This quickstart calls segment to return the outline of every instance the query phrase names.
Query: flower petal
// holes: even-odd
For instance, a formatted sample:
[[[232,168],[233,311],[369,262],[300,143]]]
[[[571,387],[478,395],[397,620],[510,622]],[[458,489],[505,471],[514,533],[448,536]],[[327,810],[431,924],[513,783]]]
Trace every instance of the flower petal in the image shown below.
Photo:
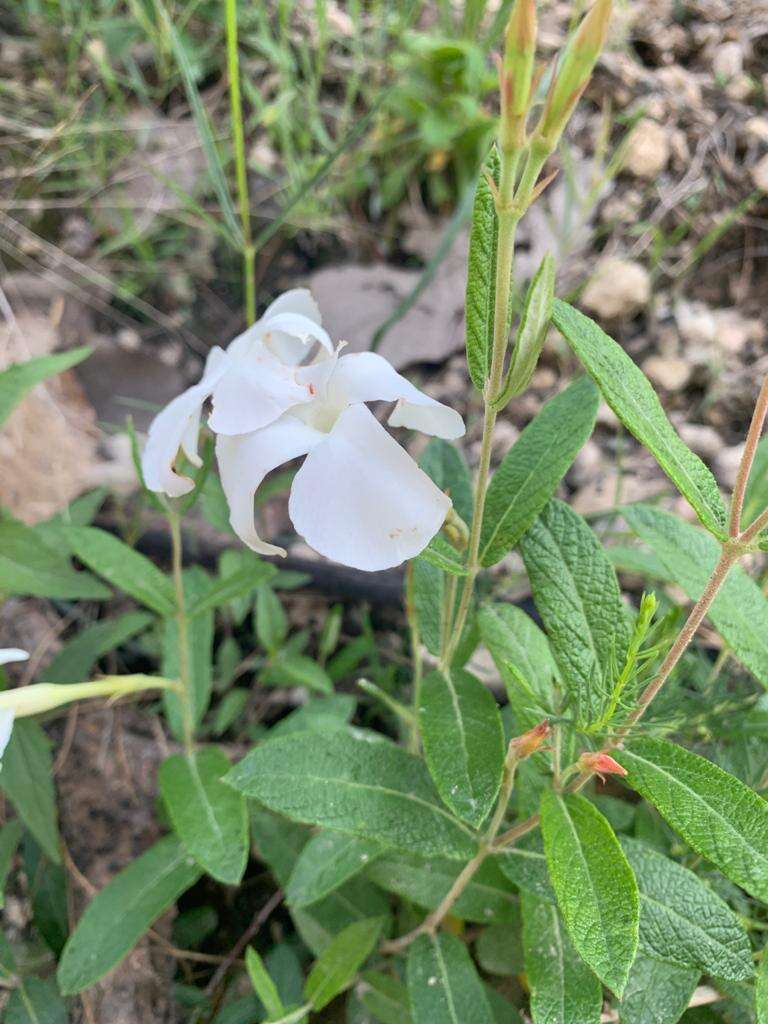
[[[464,435],[465,428],[462,418],[456,411],[421,392],[404,377],[394,370],[387,360],[375,353],[366,352],[349,354],[340,358],[330,386],[334,394],[332,399],[342,404],[351,404],[378,400],[398,402],[389,419],[390,425],[407,427],[447,439],[454,439]]]
[[[174,465],[180,446],[193,464],[200,465],[197,453],[197,437],[202,406],[227,371],[229,361],[223,350],[215,346],[209,354],[201,381],[173,399],[155,418],[149,428],[147,443],[142,458],[143,473],[146,485],[152,491],[163,492],[172,497],[178,497],[191,491],[195,483],[190,479],[175,472]]]
[[[450,501],[376,420],[364,404],[350,406],[341,414],[329,435],[312,450],[294,479],[289,504],[289,514],[296,529],[318,553],[339,562],[368,572],[393,567],[418,554],[439,530],[451,505]]]
[[[0,665],[16,662],[24,661],[29,658],[29,652],[16,648],[9,648],[7,649],[0,649]]]
[[[253,340],[262,340],[274,355],[288,366],[295,366],[302,362],[309,350],[311,343],[316,340],[331,353],[333,349],[331,339],[321,325],[321,315],[318,306],[307,289],[293,289],[278,297],[269,305],[261,318],[230,344],[228,351],[235,356],[247,348]]]
[[[0,757],[1,759],[10,740],[14,721],[14,714],[12,710],[4,709],[0,711]]]
[[[320,310],[309,289],[303,288],[295,288],[287,291],[278,296],[266,309],[261,319],[265,321],[280,314],[289,313],[299,314],[311,320],[317,325],[322,325],[322,319]]]
[[[208,424],[216,434],[241,435],[261,429],[274,422],[291,407],[310,401],[314,397],[310,385],[297,382],[295,368],[287,366],[258,339],[254,338],[248,347],[239,349],[231,361],[229,370],[217,384],[213,392],[213,410]]]
[[[266,474],[281,464],[306,453],[325,437],[294,417],[286,415],[263,429],[246,435],[234,436],[218,435],[216,443],[216,452],[222,486],[230,508],[230,524],[240,539],[252,549],[262,554],[277,554],[285,556],[285,550],[265,542],[257,535],[254,519],[254,496]]]

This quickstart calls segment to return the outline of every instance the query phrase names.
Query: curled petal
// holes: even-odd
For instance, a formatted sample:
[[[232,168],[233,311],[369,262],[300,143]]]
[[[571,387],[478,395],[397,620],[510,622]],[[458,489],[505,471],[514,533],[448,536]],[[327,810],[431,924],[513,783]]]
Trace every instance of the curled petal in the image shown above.
[[[254,496],[264,477],[278,466],[311,450],[324,436],[294,417],[286,415],[263,429],[246,435],[234,436],[218,435],[216,443],[216,452],[222,486],[229,505],[231,526],[240,539],[253,550],[262,554],[286,555],[285,550],[262,540],[258,535],[254,520]]]
[[[189,478],[182,476],[175,471],[174,462],[181,447],[193,465],[201,465],[197,452],[197,437],[203,404],[226,373],[229,361],[223,350],[216,346],[209,354],[201,381],[172,400],[154,419],[149,429],[147,443],[141,460],[146,486],[151,490],[165,493],[172,497],[178,497],[191,491],[195,483]]]
[[[318,326],[322,324],[322,317],[318,306],[309,289],[303,288],[295,288],[287,291],[278,296],[266,309],[261,319],[265,321],[280,314],[298,314],[312,321]]]
[[[294,365],[302,360],[308,351],[308,347],[315,339],[330,353],[334,350],[330,336],[320,325],[303,315],[291,313],[282,313],[262,321],[264,329],[264,342],[285,362]]]
[[[0,758],[2,758],[11,736],[14,720],[14,712],[8,709],[2,709],[0,712]]]
[[[16,662],[24,661],[29,658],[29,652],[16,648],[8,648],[6,649],[0,649],[0,665]]]
[[[341,404],[350,404],[379,400],[397,402],[389,420],[390,425],[407,427],[446,439],[454,439],[464,435],[465,428],[462,418],[456,411],[423,393],[396,371],[383,357],[371,352],[349,354],[340,358],[331,384],[334,394],[333,398]]]
[[[213,409],[209,421],[210,428],[218,434],[239,435],[256,431],[274,422],[289,409],[312,400],[313,392],[310,385],[298,382],[296,368],[287,366],[255,338],[246,349],[240,349],[231,360],[230,368],[213,389]]]
[[[289,514],[295,527],[309,545],[328,558],[362,570],[374,571],[393,567],[418,554],[439,530],[451,505],[450,501],[376,420],[367,408],[362,404],[349,407],[340,415],[331,432],[310,453],[294,479],[289,504]]]

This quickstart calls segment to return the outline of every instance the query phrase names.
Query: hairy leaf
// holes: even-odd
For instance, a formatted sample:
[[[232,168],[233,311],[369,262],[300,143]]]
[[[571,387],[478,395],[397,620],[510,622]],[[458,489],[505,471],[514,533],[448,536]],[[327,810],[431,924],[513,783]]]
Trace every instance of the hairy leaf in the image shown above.
[[[670,962],[682,967],[694,967],[708,974],[734,980],[750,979],[754,974],[749,938],[739,920],[726,903],[692,872],[643,843],[622,837],[622,846],[636,877],[640,895],[640,950],[647,957]]]
[[[147,628],[154,619],[148,612],[129,612],[114,619],[107,619],[97,622],[81,631],[71,640],[65,644],[44,672],[44,677],[47,682],[62,683],[72,683],[86,680],[98,659],[114,650],[133,637]]]
[[[360,872],[382,855],[383,849],[379,845],[357,837],[335,832],[321,832],[312,838],[302,850],[290,876],[285,892],[286,902],[295,907],[308,906],[323,898]]]
[[[654,456],[664,471],[691,505],[705,527],[711,532],[722,537],[726,526],[726,513],[714,476],[704,464],[684,443],[671,425],[649,381],[624,350],[589,318],[564,302],[556,299],[553,304],[552,320],[599,387],[607,402],[625,426]]]
[[[305,987],[305,996],[316,1011],[321,1010],[339,994],[351,985],[359,968],[371,954],[381,932],[384,922],[384,918],[378,917],[353,923],[339,933],[323,951],[308,976]]]
[[[541,802],[541,826],[550,874],[560,908],[574,946],[582,958],[611,990],[621,996],[638,946],[639,902],[637,883],[616,837],[607,821],[589,801],[577,795],[561,795],[546,789]]]
[[[11,993],[3,1019],[5,1024],[66,1024],[70,1018],[64,1001],[53,978],[26,977],[21,982],[18,988]]]
[[[294,819],[379,842],[392,848],[459,859],[472,856],[476,850],[471,831],[441,807],[424,763],[382,737],[356,730],[339,730],[327,735],[312,733],[297,734],[272,740],[254,749],[227,775],[227,782],[267,806]]]
[[[366,876],[387,891],[428,910],[435,910],[451,888],[462,868],[453,861],[431,858],[427,861],[414,857],[389,855],[373,863]],[[454,904],[452,914],[459,919],[485,924],[511,922],[517,918],[517,898],[512,888],[493,859],[488,859],[480,867]]]
[[[88,572],[77,572],[69,562],[67,551],[62,551],[50,546],[45,533],[9,519],[0,522],[0,592],[6,595],[21,595],[65,599],[102,600],[111,596],[111,591]]]
[[[420,456],[419,464],[436,485],[451,498],[455,511],[467,525],[471,525],[473,505],[473,491],[470,473],[462,453],[457,447],[440,438],[432,438]]]
[[[49,741],[39,724],[31,718],[18,720],[14,725],[10,740],[3,756],[0,772],[0,786],[14,805],[21,819],[53,863],[57,864],[61,862],[53,781],[53,769]]]
[[[172,583],[151,561],[115,536],[95,526],[67,527],[66,534],[73,551],[83,563],[114,586],[124,591],[149,608],[164,616],[172,616],[175,612],[175,598]]]
[[[611,693],[613,681],[624,664],[629,638],[629,631],[614,570],[606,553],[585,521],[562,502],[552,499],[522,539],[521,550],[530,579],[534,598],[549,638],[562,681],[580,725],[588,725],[598,720]]]
[[[175,831],[190,854],[205,871],[223,883],[233,885],[241,880],[246,866],[248,854],[248,823],[244,797],[220,780],[231,768],[229,760],[219,748],[208,745],[189,756],[182,754],[173,755],[164,761],[159,770],[160,791]]]
[[[656,807],[671,826],[700,854],[714,863],[725,875],[759,899],[768,902],[768,803],[741,782],[706,759],[665,740],[646,738],[636,740],[626,749],[616,753],[616,758],[628,771],[626,782]]]
[[[523,943],[526,973],[531,991],[531,1015],[533,1024],[599,1024],[602,1005],[602,990],[598,978],[576,953],[556,907],[539,899],[530,892],[524,892],[521,898],[523,921]]]
[[[410,946],[407,959],[407,984],[414,1024],[495,1024],[482,984],[465,945],[458,938],[442,930],[435,935],[421,935]]]
[[[412,1024],[407,989],[399,979],[379,971],[365,971],[357,991],[363,1007],[372,1015],[374,1020],[383,1024]]]
[[[498,603],[481,605],[478,614],[478,622],[482,639],[490,653],[506,689],[508,698],[521,731],[526,731],[542,719],[542,713],[553,712],[553,684],[556,668],[548,640],[540,628],[522,609],[514,605]]]
[[[684,589],[692,601],[700,597],[719,558],[721,547],[716,540],[690,524],[663,510],[645,505],[635,505],[625,509],[623,513],[630,527],[652,550],[668,571],[671,578]],[[768,601],[758,584],[737,564],[729,572],[707,614],[736,656],[764,686],[768,687]]]
[[[524,838],[514,846],[508,847],[494,858],[505,876],[522,891],[530,892],[540,900],[555,903],[556,899],[551,883],[546,858],[543,852],[535,847],[541,843],[534,838],[527,847]]]
[[[565,390],[548,401],[532,421],[527,425],[494,474],[487,492],[480,546],[480,562],[486,566],[493,565],[515,546],[550,498],[593,429],[599,404],[599,392],[588,377],[580,377]]]
[[[458,817],[477,828],[484,821],[495,801],[502,780],[504,760],[504,741],[500,715],[492,693],[474,676],[460,668],[444,673],[433,671],[422,682],[419,724],[427,765],[443,801]]]
[[[632,967],[620,1007],[620,1024],[676,1024],[686,1009],[700,978],[700,971],[654,960],[639,954]]]
[[[495,297],[496,256],[498,233],[498,222],[494,199],[486,174],[488,174],[498,183],[500,160],[495,146],[479,175],[475,196],[470,234],[465,305],[467,362],[471,379],[478,390],[483,390],[490,367],[490,355],[492,346]]]
[[[77,994],[96,982],[121,960],[154,922],[179,896],[196,882],[202,873],[174,836],[168,836],[146,851],[118,874],[90,902],[65,946],[56,975],[63,995]]]

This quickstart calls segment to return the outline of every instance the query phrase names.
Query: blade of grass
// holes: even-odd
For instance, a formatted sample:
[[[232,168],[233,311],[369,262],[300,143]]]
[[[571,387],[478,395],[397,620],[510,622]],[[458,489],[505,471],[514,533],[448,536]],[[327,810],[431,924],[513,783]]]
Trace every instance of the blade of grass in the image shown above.
[[[155,0],[157,12],[167,36],[180,73],[187,98],[203,148],[212,185],[216,194],[222,214],[232,236],[234,248],[242,249],[244,242],[242,231],[231,199],[223,166],[215,141],[209,117],[198,91],[191,65],[182,41],[175,28],[162,1]]]

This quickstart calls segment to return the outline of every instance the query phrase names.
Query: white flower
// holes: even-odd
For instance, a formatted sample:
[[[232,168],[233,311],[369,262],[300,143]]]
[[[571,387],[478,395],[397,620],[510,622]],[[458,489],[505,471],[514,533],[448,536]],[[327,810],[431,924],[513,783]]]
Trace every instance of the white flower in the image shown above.
[[[14,712],[10,708],[0,709],[0,758],[1,758],[7,746],[11,736],[14,719]],[[0,666],[5,664],[27,660],[29,656],[28,652],[15,648],[10,648],[6,649],[0,649]]]
[[[319,310],[307,289],[295,289],[282,295],[269,306],[260,320],[231,342],[226,351],[215,346],[209,354],[201,381],[178,396],[155,418],[150,428],[142,463],[147,488],[177,497],[189,492],[194,485],[192,480],[176,472],[174,464],[180,448],[193,465],[200,466],[197,443],[202,408],[208,397],[212,398],[213,410],[208,424],[217,434],[230,435],[245,433],[267,426],[289,409],[312,400],[314,389],[312,368],[299,366],[315,340],[332,354],[332,344],[326,331],[322,328]]]
[[[308,456],[293,482],[288,511],[296,530],[320,553],[343,564],[370,571],[393,567],[421,552],[443,524],[451,502],[376,420],[364,403],[380,400],[396,403],[388,424],[413,428],[450,440],[462,436],[465,427],[458,413],[419,391],[377,354],[363,353],[340,356],[320,324],[320,314],[308,291],[298,289],[281,296],[268,309],[260,321],[224,349],[212,349],[201,382],[173,400],[153,421],[142,461],[147,487],[174,497],[190,492],[194,482],[175,471],[174,463],[181,447],[189,461],[198,467],[197,440],[202,409],[210,396],[213,408],[208,425],[217,434],[216,453],[233,529],[249,547],[260,553],[286,555],[285,550],[261,540],[254,524],[254,495],[266,474],[285,462],[304,455]],[[307,359],[316,340],[320,346],[313,359]]]
[[[452,503],[377,421],[364,403],[379,400],[397,402],[388,424],[413,428],[450,440],[463,435],[465,427],[458,413],[419,391],[379,356],[370,352],[325,359],[313,365],[315,396],[312,401],[295,407],[263,428],[244,435],[217,436],[216,449],[223,488],[229,502],[231,526],[247,545],[259,553],[286,555],[284,550],[261,540],[254,525],[253,502],[255,492],[268,472],[297,456],[308,455],[293,482],[288,511],[295,528],[318,553],[344,564],[368,571],[390,568],[418,554],[441,527]]]

